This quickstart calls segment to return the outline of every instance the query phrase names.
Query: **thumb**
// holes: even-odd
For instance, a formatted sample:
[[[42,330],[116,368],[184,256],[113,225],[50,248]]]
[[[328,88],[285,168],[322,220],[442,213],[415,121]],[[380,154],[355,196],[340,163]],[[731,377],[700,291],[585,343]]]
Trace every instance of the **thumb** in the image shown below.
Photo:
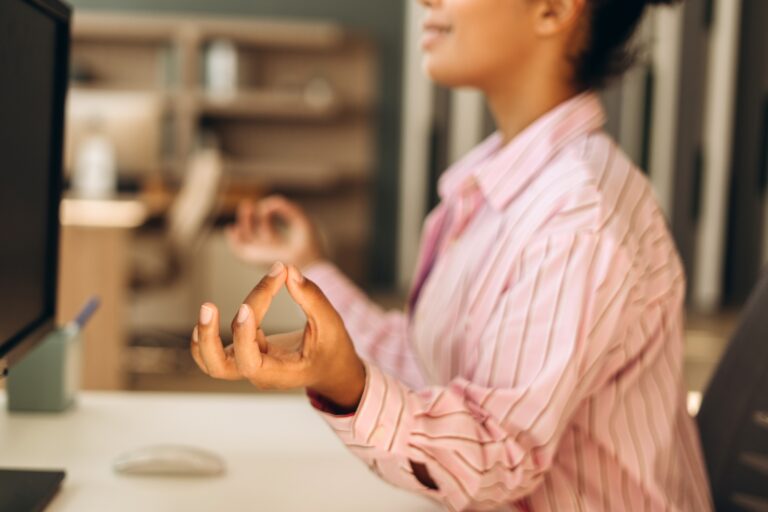
[[[286,284],[289,293],[305,314],[311,327],[315,327],[327,323],[330,319],[338,318],[338,314],[330,302],[317,285],[302,274],[295,265],[289,265],[288,270],[288,277]]]

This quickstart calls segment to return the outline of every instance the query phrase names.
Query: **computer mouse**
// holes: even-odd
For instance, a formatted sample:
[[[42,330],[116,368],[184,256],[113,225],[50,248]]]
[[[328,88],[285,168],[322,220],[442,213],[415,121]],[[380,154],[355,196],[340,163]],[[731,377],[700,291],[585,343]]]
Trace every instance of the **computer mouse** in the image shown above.
[[[168,444],[149,446],[127,452],[119,456],[114,463],[114,470],[118,473],[127,475],[150,476],[165,476],[210,477],[222,475],[225,470],[225,464],[222,458],[215,454],[199,448],[189,446]]]

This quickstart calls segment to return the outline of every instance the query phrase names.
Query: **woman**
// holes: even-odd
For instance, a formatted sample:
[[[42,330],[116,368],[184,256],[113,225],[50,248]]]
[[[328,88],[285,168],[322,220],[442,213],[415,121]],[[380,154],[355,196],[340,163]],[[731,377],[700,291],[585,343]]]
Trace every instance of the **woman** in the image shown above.
[[[234,344],[224,349],[218,335],[218,311],[212,303],[203,305],[191,348],[200,367],[215,378],[251,380],[259,388],[306,387],[312,402],[348,447],[386,481],[440,500],[449,509],[710,511],[711,507],[696,430],[686,412],[682,377],[684,272],[649,183],[601,129],[605,117],[594,90],[626,66],[626,43],[647,4],[670,3],[659,0],[421,0],[427,9],[423,42],[426,72],[442,85],[478,87],[486,96],[499,130],[446,173],[438,184],[442,202],[427,218],[419,262],[407,312],[382,312],[323,258],[311,224],[299,208],[278,197],[243,207],[229,237],[235,253],[254,264],[280,260],[247,298],[233,322]],[[305,331],[286,335],[304,343],[300,353],[277,349],[258,328],[273,296],[284,285],[308,316]],[[285,239],[272,230],[272,216],[286,218],[290,228]]]

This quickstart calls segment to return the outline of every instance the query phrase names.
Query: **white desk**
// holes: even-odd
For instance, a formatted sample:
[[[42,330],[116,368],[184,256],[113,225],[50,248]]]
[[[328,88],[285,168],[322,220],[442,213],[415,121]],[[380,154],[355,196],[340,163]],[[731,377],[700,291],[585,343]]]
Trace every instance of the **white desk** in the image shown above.
[[[292,511],[363,511],[434,512],[442,509],[431,501],[393,488],[381,481],[347,450],[301,396],[211,395],[81,392],[78,408],[62,415],[20,415],[6,413],[4,395],[0,395],[0,466],[11,468],[65,468],[67,475],[62,490],[49,508],[50,512],[71,511],[191,512],[196,511]],[[212,479],[193,479],[119,476],[112,471],[112,460],[121,452],[146,445],[171,442],[189,444],[211,450],[226,459],[227,475]]]

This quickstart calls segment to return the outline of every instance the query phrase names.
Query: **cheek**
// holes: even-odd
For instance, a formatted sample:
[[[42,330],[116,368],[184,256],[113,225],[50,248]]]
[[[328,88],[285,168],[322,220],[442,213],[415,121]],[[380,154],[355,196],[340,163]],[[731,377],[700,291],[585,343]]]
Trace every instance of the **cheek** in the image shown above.
[[[448,86],[477,86],[502,73],[513,71],[527,47],[524,28],[508,2],[499,2],[495,0],[462,0],[453,12],[453,19],[456,20],[454,31],[424,54],[424,69],[433,80]]]

